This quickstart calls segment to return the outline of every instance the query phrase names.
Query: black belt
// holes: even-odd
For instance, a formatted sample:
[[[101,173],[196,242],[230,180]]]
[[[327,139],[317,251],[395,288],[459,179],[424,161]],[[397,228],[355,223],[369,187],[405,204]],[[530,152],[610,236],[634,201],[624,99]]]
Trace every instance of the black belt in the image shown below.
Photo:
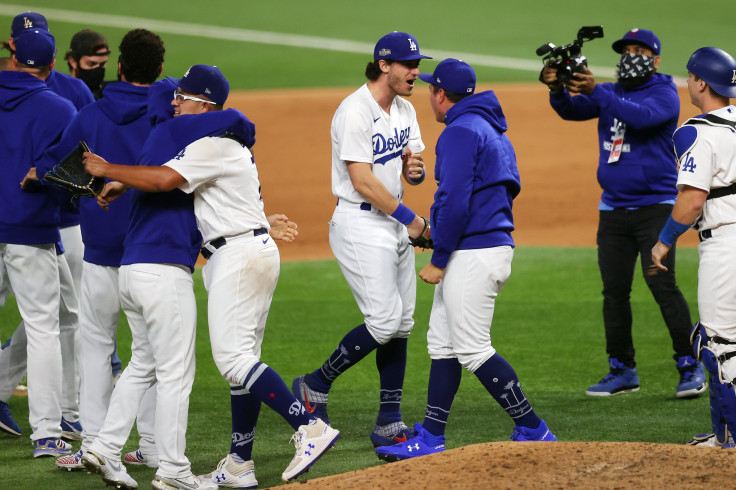
[[[360,209],[360,210],[367,211],[371,211],[372,209],[372,207],[370,203],[366,202],[363,202],[359,205]],[[340,203],[340,199],[338,199],[337,203],[338,207]]]
[[[701,242],[712,237],[712,233],[710,229],[706,230],[699,231],[698,235]]]
[[[216,250],[225,245],[227,242],[225,237],[218,237],[207,244]],[[200,252],[205,259],[209,259],[213,255],[213,251],[211,251],[207,248],[203,247]],[[264,228],[253,230],[253,236],[257,236],[262,235],[268,233],[268,230]]]

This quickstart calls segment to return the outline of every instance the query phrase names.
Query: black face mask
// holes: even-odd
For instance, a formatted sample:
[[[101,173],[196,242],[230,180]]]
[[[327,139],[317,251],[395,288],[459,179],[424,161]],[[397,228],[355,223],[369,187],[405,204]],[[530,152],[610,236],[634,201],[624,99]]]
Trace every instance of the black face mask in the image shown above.
[[[99,90],[104,78],[105,74],[105,67],[100,66],[92,69],[84,69],[78,66],[78,78],[82,80],[88,87],[93,93]]]
[[[618,71],[618,84],[625,90],[631,90],[644,84],[651,78],[655,71],[654,65],[655,57],[651,56],[630,54],[625,52],[617,65]]]

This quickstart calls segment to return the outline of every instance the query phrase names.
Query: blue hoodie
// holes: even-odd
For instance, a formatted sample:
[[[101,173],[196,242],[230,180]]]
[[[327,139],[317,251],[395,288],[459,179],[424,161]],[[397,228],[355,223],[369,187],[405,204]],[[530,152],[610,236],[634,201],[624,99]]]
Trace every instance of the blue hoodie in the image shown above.
[[[677,126],[680,105],[677,90],[670,76],[656,73],[645,84],[630,91],[624,91],[618,83],[597,84],[590,96],[582,95],[572,96],[566,91],[550,93],[550,104],[563,119],[579,121],[598,118],[598,129],[600,152],[597,176],[602,190],[602,208],[641,207],[676,199],[677,163],[672,152],[671,138]],[[616,122],[625,124],[623,147],[618,163],[608,164]]]
[[[198,230],[194,213],[193,196],[178,189],[161,193],[148,193],[133,189],[126,193],[132,195],[132,204],[129,227],[125,240],[122,265],[140,263],[166,263],[183,265],[193,269],[201,247],[201,235]],[[230,131],[244,140],[250,148],[255,142],[255,126],[237,110],[228,110],[197,115],[185,115],[170,119],[172,94],[175,85],[168,79],[157,82],[152,86],[149,107],[149,119],[157,123],[143,147],[138,165],[159,166],[172,159],[189,144],[206,136],[215,136]]]
[[[116,82],[105,86],[103,98],[83,108],[65,131],[60,142],[48,151],[36,168],[39,176],[44,174],[67,155],[82,140],[86,141],[91,151],[114,163],[132,164],[137,161],[141,148],[151,132],[152,127],[147,115],[147,99],[149,87],[132,85],[126,82]],[[126,192],[106,211],[99,207],[94,198],[80,198],[82,238],[85,245],[84,261],[102,266],[119,267],[123,252],[123,243],[128,226],[131,196]]]
[[[50,74],[46,81],[50,89],[62,97],[70,101],[76,107],[77,111],[94,102],[94,98],[90,90],[83,81],[52,69]],[[60,202],[60,227],[64,228],[80,224],[80,214],[79,209],[67,197]]]
[[[510,232],[514,229],[512,210],[512,201],[520,191],[520,180],[513,146],[505,134],[507,127],[505,116],[493,91],[486,91],[472,95],[461,100],[448,110],[445,119],[446,127],[438,139],[436,150],[435,178],[438,184],[431,210],[431,221],[434,250],[431,261],[436,267],[445,268],[454,250],[487,248],[507,245],[515,246]]]
[[[2,71],[0,76],[0,162],[4,175],[0,180],[0,243],[29,244],[55,243],[60,240],[58,229],[59,223],[58,203],[47,186],[36,185],[23,192],[19,185],[29,170],[50,146],[57,142],[63,130],[73,118],[75,110],[71,103],[51,91],[45,81],[24,72]]]

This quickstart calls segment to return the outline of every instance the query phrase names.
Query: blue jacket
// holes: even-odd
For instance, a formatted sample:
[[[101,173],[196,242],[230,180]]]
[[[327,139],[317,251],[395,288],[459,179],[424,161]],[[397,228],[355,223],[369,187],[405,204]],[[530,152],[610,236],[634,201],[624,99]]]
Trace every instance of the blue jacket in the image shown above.
[[[140,263],[166,263],[183,265],[193,269],[201,247],[201,235],[197,227],[193,205],[193,196],[176,189],[161,193],[147,193],[132,189],[127,194],[133,194],[129,228],[125,240],[122,265]],[[149,117],[157,122],[142,150],[138,165],[159,166],[172,159],[189,144],[203,137],[218,135],[230,130],[252,145],[255,141],[255,126],[238,111],[229,110],[198,115],[188,115],[167,119],[174,86],[170,80],[161,80],[152,86],[149,108]]]
[[[647,83],[630,91],[624,91],[618,83],[597,84],[591,95],[572,96],[566,91],[550,94],[550,104],[563,119],[580,121],[598,118],[598,129],[600,152],[597,178],[603,190],[602,203],[613,208],[624,207],[640,207],[676,199],[677,164],[672,152],[671,137],[677,126],[680,105],[677,90],[670,76],[655,73]],[[611,164],[607,163],[611,152],[614,129],[619,122],[625,125],[623,148],[619,161]]]
[[[520,191],[520,180],[513,146],[506,135],[507,123],[500,105],[493,91],[485,91],[466,97],[454,105],[445,116],[446,127],[439,138],[436,147],[435,178],[438,184],[431,210],[431,226],[434,249],[431,261],[437,267],[445,268],[454,250],[487,248],[507,245],[515,246],[510,232],[514,229],[512,210],[512,201]]]
[[[60,142],[48,151],[37,167],[37,171],[41,176],[62,159],[82,140],[86,141],[92,151],[111,162],[122,164],[134,164],[138,159],[141,148],[151,132],[152,127],[147,115],[147,105],[148,87],[137,86],[124,82],[116,82],[105,86],[103,98],[83,108],[65,131]],[[128,227],[131,198],[126,192],[106,211],[98,206],[94,198],[80,198],[82,239],[85,245],[84,260],[95,265],[119,267],[123,252],[123,243]]]
[[[70,101],[75,106],[78,111],[90,103],[94,102],[94,98],[89,89],[83,81],[57,71],[53,69],[46,81],[50,89],[62,97]],[[60,206],[60,227],[63,228],[71,226],[77,226],[80,222],[80,214],[79,210],[70,200],[67,195],[65,199],[61,199]]]
[[[50,90],[46,82],[24,72],[2,71],[0,75],[0,149],[0,166],[3,170],[3,176],[0,180],[0,243],[29,244],[55,243],[60,240],[58,229],[59,223],[58,204],[47,186],[35,185],[25,191],[21,190],[19,184],[36,161],[40,160],[45,150],[58,141],[64,128],[68,125],[75,113],[73,105]]]

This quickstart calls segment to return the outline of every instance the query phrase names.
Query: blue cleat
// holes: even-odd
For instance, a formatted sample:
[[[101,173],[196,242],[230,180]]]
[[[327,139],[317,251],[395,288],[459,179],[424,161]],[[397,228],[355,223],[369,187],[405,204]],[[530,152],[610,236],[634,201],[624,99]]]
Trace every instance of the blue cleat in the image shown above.
[[[1,430],[13,435],[20,436],[22,432],[21,428],[13,418],[7,403],[0,401],[0,430]]]
[[[33,441],[34,453],[34,458],[49,456],[53,456],[56,457],[71,454],[71,445],[59,439],[51,438],[43,438],[38,440]]]
[[[378,447],[376,450],[377,457],[388,462],[392,462],[442,452],[445,450],[445,435],[435,436],[424,429],[421,423],[417,423],[414,428],[415,436],[408,440],[394,445]]]
[[[304,380],[305,376],[301,376],[294,379],[292,386],[292,391],[294,395],[303,405],[307,412],[320,419],[328,425],[330,424],[326,409],[328,398],[328,393],[317,392],[309,387]]]
[[[557,437],[550,431],[544,420],[542,420],[538,428],[532,429],[521,426],[516,426],[510,438],[513,441],[519,442],[534,441],[557,441]]]
[[[414,431],[407,426],[403,421],[399,421],[385,425],[375,425],[370,437],[372,444],[376,447],[391,445],[402,443],[415,436]]]
[[[627,367],[617,359],[613,358],[609,358],[609,362],[611,371],[600,381],[596,384],[588,387],[586,391],[586,395],[591,396],[608,396],[631,392],[639,391],[639,380],[635,366],[632,368]]]
[[[71,422],[66,419],[63,416],[60,424],[62,431],[62,438],[67,440],[71,440],[82,441],[82,432],[83,430],[80,421]]]
[[[706,390],[708,386],[705,374],[702,365],[691,356],[684,356],[677,359],[677,368],[680,374],[680,380],[677,387],[676,394],[677,398],[690,398],[697,397]]]

